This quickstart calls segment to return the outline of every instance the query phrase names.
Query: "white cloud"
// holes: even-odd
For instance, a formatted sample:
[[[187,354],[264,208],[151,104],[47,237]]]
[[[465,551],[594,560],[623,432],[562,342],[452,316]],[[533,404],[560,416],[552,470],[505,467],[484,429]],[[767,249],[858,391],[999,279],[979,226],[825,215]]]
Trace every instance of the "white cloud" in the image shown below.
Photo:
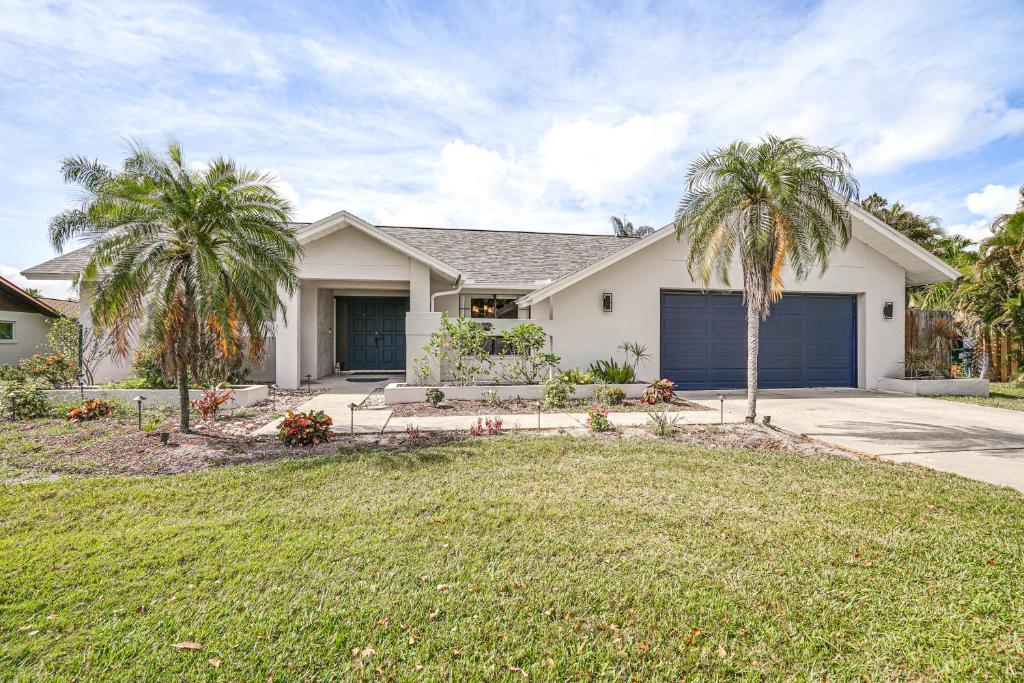
[[[989,220],[1001,215],[1015,211],[1022,198],[1018,187],[1009,187],[1004,185],[988,184],[981,191],[971,193],[967,196],[965,202],[968,209],[973,213],[984,217]]]
[[[12,266],[0,264],[0,275],[23,289],[34,288],[40,290],[43,296],[53,298],[64,299],[77,298],[70,282],[62,281],[30,280],[22,275],[18,269]]]
[[[958,223],[944,226],[947,231],[951,234],[958,234],[963,235],[977,242],[991,235],[991,220],[985,218],[981,218],[967,223]]]
[[[679,149],[685,138],[687,130],[687,117],[680,114],[669,113],[656,116],[635,116],[618,124],[586,120],[554,123],[546,132],[540,144],[539,154],[542,177],[567,184],[572,191],[590,205],[621,202],[631,197],[644,197],[650,195],[650,184],[664,179],[669,173],[671,155]]]

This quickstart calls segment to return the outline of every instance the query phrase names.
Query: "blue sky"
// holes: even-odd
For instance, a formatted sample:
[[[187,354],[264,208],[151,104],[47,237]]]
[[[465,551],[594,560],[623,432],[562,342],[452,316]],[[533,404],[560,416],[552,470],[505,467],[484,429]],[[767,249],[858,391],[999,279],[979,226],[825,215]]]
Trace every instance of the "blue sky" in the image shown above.
[[[279,175],[302,220],[314,220],[342,207],[378,224],[606,232],[611,213],[659,226],[671,220],[687,163],[697,153],[738,138],[753,139],[768,130],[843,148],[851,158],[865,194],[875,191],[942,219],[949,228],[981,238],[991,217],[1011,208],[1024,170],[1024,2],[875,1],[668,3],[327,3],[51,2],[6,0],[0,32],[0,274],[10,276],[53,255],[46,238],[47,219],[75,199],[58,175],[60,157],[73,152],[119,163],[125,138],[139,137],[158,146],[169,133],[179,138],[194,161],[221,154]],[[44,283],[46,293],[66,293],[62,283]]]

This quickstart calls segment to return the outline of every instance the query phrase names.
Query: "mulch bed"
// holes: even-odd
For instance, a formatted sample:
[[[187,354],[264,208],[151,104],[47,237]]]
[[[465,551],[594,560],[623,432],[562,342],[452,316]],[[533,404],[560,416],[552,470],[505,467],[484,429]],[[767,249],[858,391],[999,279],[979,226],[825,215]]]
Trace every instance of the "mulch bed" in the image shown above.
[[[426,402],[408,403],[374,406],[392,410],[395,417],[416,417],[462,415],[535,414],[537,410],[537,402],[513,399],[504,401],[497,405],[477,400],[444,400],[437,408]],[[665,404],[651,406],[634,399],[628,399],[619,405],[605,406],[609,412],[641,412],[664,408]],[[578,400],[570,402],[567,408],[551,409],[542,408],[543,413],[584,413],[594,405],[593,401]],[[703,411],[709,409],[701,405],[680,399],[676,399],[668,404],[670,411]]]

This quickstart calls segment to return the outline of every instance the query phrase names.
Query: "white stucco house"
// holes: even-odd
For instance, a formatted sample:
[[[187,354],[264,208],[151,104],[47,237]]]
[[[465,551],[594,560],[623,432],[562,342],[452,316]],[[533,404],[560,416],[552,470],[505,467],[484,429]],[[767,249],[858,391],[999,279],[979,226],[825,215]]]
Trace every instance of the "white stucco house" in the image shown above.
[[[287,318],[279,321],[266,365],[255,369],[254,376],[294,389],[307,375],[317,378],[339,371],[404,371],[413,382],[413,363],[444,312],[484,319],[495,336],[520,321],[532,320],[546,329],[552,351],[562,357],[562,367],[587,367],[593,360],[618,356],[617,346],[628,340],[646,344],[652,357],[639,373],[645,379],[657,376],[672,378],[684,389],[745,387],[745,326],[738,269],[728,285],[717,281],[705,289],[686,272],[687,242],[677,240],[670,225],[642,239],[562,233],[377,226],[343,210],[311,224],[296,224],[305,253],[299,268],[302,288],[286,300]],[[904,306],[906,286],[954,280],[960,273],[853,204],[853,239],[846,250],[832,254],[828,271],[800,282],[788,272],[785,295],[762,330],[760,373],[765,387],[849,386],[874,389],[880,378],[900,374],[904,348]],[[23,272],[30,279],[70,279],[80,272],[89,253],[83,247]],[[127,363],[112,362],[99,373],[102,381],[127,374]],[[83,322],[88,325],[88,287],[82,289]]]
[[[33,296],[5,278],[0,277],[0,365],[8,365],[17,366],[21,360],[49,350],[47,337],[52,321],[64,315],[67,307],[73,303],[77,308],[77,303]]]

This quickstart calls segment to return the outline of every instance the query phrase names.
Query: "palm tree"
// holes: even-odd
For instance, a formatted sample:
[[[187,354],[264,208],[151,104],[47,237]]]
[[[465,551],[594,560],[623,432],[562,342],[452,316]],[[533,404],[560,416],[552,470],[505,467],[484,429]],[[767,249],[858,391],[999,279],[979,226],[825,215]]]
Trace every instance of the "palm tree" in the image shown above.
[[[877,217],[887,225],[911,239],[926,249],[932,250],[947,236],[941,225],[940,219],[934,216],[922,216],[906,208],[902,203],[897,201],[890,205],[888,201],[875,192],[860,202],[862,207]]]
[[[752,423],[756,415],[760,322],[769,316],[772,304],[783,296],[783,267],[789,265],[797,279],[805,279],[813,268],[827,269],[829,255],[837,245],[844,249],[851,237],[851,218],[846,205],[858,195],[858,185],[845,154],[834,148],[813,146],[800,138],[781,138],[768,134],[757,144],[735,142],[697,157],[689,167],[675,221],[677,240],[685,235],[689,241],[688,268],[692,276],[695,268],[706,287],[715,273],[728,286],[728,271],[737,256],[742,274],[744,303],[747,309],[748,358],[747,363],[748,404],[746,420]]]
[[[36,298],[42,297],[42,292],[37,288],[32,287],[28,287],[23,289],[24,292],[29,295]]]
[[[278,291],[292,292],[297,285],[296,262],[302,251],[289,224],[290,204],[278,194],[269,175],[241,168],[231,159],[215,158],[202,168],[186,165],[180,145],[171,139],[161,155],[138,143],[131,144],[122,171],[115,172],[96,161],[80,157],[66,157],[61,165],[65,181],[77,184],[84,193],[82,206],[57,215],[50,224],[50,239],[59,252],[71,239],[83,239],[93,247],[79,282],[96,283],[90,312],[95,326],[110,333],[117,354],[127,356],[134,331],[155,342],[165,373],[176,378],[179,394],[181,431],[189,432],[189,385],[213,362],[225,367],[246,355],[254,362],[262,356],[275,312],[285,310]]]
[[[615,236],[622,238],[641,238],[654,232],[654,227],[647,225],[636,227],[626,217],[620,218],[613,215],[610,219]]]

